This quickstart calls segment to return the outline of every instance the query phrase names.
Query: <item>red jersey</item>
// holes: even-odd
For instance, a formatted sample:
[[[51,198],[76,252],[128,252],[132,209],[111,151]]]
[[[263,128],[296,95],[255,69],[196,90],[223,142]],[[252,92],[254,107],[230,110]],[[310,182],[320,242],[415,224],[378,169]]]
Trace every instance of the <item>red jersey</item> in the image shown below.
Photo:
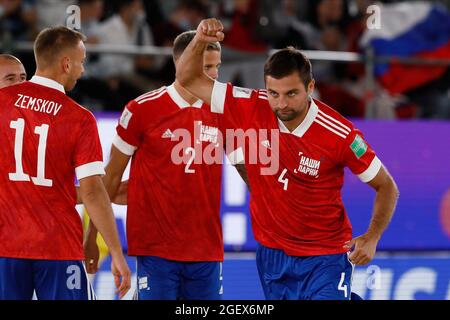
[[[0,123],[0,136],[3,154],[0,158],[0,251],[0,257],[48,260],[80,260],[84,258],[82,243],[83,239],[83,231],[80,217],[75,208],[76,202],[75,175],[79,180],[86,177],[104,173],[101,146],[94,116],[88,111],[66,96],[62,85],[50,79],[35,76],[28,82],[0,89]]]
[[[269,132],[265,135],[261,135],[256,143],[246,140],[245,151],[245,161],[251,188],[250,206],[253,232],[256,240],[265,246],[283,250],[286,254],[294,256],[308,256],[345,253],[344,243],[352,238],[352,229],[341,198],[341,189],[343,185],[344,167],[347,167],[364,182],[372,180],[381,168],[381,163],[365,140],[361,132],[353,127],[352,123],[320,101],[312,99],[305,120],[291,133],[271,110],[265,90],[253,90],[240,88],[216,82],[214,88],[212,98],[212,111],[223,114],[228,127],[263,130],[275,130],[277,141]],[[266,152],[273,155],[278,162],[272,174],[262,174],[262,169],[269,166],[258,160],[252,163],[251,154],[257,150]]]
[[[184,100],[172,85],[145,94],[130,102],[125,108],[117,126],[117,136],[113,143],[122,153],[132,156],[128,192],[127,225],[128,254],[138,256],[155,256],[178,261],[223,261],[223,244],[220,217],[221,162],[213,163],[207,155],[214,154],[220,157],[223,153],[221,149],[218,115],[210,112],[210,107],[199,101],[191,105]]]

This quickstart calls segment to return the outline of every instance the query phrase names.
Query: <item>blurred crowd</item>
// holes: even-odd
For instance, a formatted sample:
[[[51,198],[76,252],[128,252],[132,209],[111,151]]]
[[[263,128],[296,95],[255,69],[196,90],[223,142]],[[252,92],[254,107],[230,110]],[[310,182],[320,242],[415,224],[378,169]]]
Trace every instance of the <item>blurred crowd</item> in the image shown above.
[[[68,6],[75,4],[81,8],[81,20],[80,31],[86,35],[88,44],[102,44],[171,47],[174,39],[181,32],[195,28],[202,19],[213,16],[219,17],[224,24],[226,36],[223,46],[222,66],[219,79],[247,87],[263,87],[263,64],[270,50],[285,47],[289,45],[305,50],[324,50],[360,52],[359,40],[366,27],[366,9],[373,1],[363,0],[142,0],[0,0],[0,29],[1,51],[8,51],[21,59],[31,76],[35,67],[32,52],[14,50],[14,44],[18,41],[33,41],[39,31],[48,26],[66,25]],[[369,103],[377,110],[377,118],[450,118],[450,70],[437,80],[400,95],[392,96],[375,82],[368,84],[363,63],[347,63],[319,60],[313,60],[313,71],[316,82],[316,96],[334,107],[346,117],[364,117]],[[88,55],[85,74],[71,94],[74,99],[94,111],[120,111],[128,101],[143,93],[173,82],[175,73],[171,56],[164,55],[134,55],[101,53]],[[440,0],[448,7],[450,1]],[[386,3],[395,1],[380,1]]]

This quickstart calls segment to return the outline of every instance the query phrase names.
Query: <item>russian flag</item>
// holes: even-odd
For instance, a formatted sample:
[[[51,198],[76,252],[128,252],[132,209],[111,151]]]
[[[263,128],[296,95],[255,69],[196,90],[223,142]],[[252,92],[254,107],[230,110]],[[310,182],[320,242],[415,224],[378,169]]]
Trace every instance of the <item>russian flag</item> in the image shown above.
[[[443,6],[426,2],[404,3],[380,5],[381,29],[367,29],[363,35],[360,43],[362,47],[372,46],[376,55],[423,58],[450,58],[450,13]],[[386,64],[377,63],[375,67],[375,75],[383,86],[393,94],[402,93],[422,85],[443,75],[448,66],[443,65],[434,65],[430,66],[405,64],[397,62]]]

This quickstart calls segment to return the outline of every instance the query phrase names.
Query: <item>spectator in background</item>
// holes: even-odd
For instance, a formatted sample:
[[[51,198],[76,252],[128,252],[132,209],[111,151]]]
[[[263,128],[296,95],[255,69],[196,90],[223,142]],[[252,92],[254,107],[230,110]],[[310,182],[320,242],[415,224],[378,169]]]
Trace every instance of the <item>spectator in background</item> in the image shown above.
[[[347,19],[347,11],[346,2],[342,0],[321,0],[310,2],[310,27],[305,35],[307,40],[308,49],[315,50],[324,50],[341,51],[346,48],[345,37],[342,31]],[[316,81],[335,81],[336,65],[334,62],[326,61],[321,61],[314,64],[315,75]]]
[[[68,93],[71,98],[87,106],[92,111],[103,110],[105,106],[113,106],[120,97],[116,92],[112,90],[104,80],[97,78],[98,73],[102,70],[97,70],[95,66],[99,58],[99,54],[94,54],[87,52],[87,56],[85,64],[85,71],[74,90]],[[81,29],[79,31],[86,35],[86,44],[99,44],[99,39],[96,34],[100,24],[100,21],[104,14],[104,0],[78,0],[77,4],[80,8],[81,16]]]
[[[198,24],[208,13],[208,7],[198,0],[180,0],[173,11],[168,17],[166,21],[154,26],[155,43],[159,46],[172,46],[174,39],[181,33],[195,28]]]
[[[157,0],[147,0],[143,2],[143,3],[146,14],[146,19],[148,24],[152,29],[154,32],[154,27],[159,24],[163,22],[165,20],[165,16],[163,14],[160,2]]]
[[[199,0],[179,0],[171,12],[166,20],[154,25],[153,32],[155,39],[155,45],[163,47],[172,47],[173,42],[178,35],[194,28],[198,25],[200,21],[206,17],[208,12],[208,7]],[[174,81],[175,70],[172,58],[170,57],[164,57],[164,64],[157,76],[161,80],[163,84],[168,85]]]
[[[344,31],[349,21],[348,1],[344,0],[319,0],[319,1],[309,1],[309,24],[299,28],[303,33],[305,37],[308,49],[314,50],[335,51],[345,51],[347,47],[347,39]],[[313,66],[315,71],[316,87],[317,91],[315,93],[320,99],[328,101],[338,112],[347,117],[363,117],[365,112],[364,101],[348,90],[343,84],[347,77],[345,64],[328,61],[315,60]]]
[[[77,0],[31,0],[35,5],[37,12],[37,27],[39,31],[47,27],[66,25],[66,21],[67,13],[66,15],[67,8],[71,5],[77,4]]]
[[[110,89],[115,92],[120,98],[113,103],[115,104],[106,106],[111,109],[119,109],[125,103],[134,97],[159,86],[159,82],[148,78],[142,73],[157,71],[160,66],[158,59],[148,56],[139,56],[115,54],[101,54],[98,62],[92,70],[96,76],[106,81]],[[154,45],[152,33],[146,22],[146,17],[141,0],[121,0],[116,3],[116,13],[99,25],[93,33],[97,38],[99,44],[119,45],[136,45],[140,46],[149,45]]]
[[[227,35],[224,41],[224,45],[230,48],[245,52],[260,53],[265,53],[269,45],[257,37],[254,31],[259,26],[259,9],[260,3],[256,0],[234,0],[231,7],[227,2],[223,6],[222,11],[222,15],[224,18],[228,18],[228,26],[226,27]]]
[[[86,35],[87,38],[86,43],[95,44],[99,42],[99,40],[95,33],[99,26],[100,20],[103,16],[104,12],[104,0],[78,0],[78,6],[80,7],[81,15],[81,32]]]
[[[222,2],[219,11],[219,16],[224,25],[227,36],[223,43],[223,61],[225,62],[221,70],[221,80],[225,82],[231,81],[239,85],[247,87],[263,87],[264,85],[261,65],[264,63],[269,45],[260,36],[257,29],[260,25],[261,3],[256,0],[234,0]]]
[[[280,6],[273,12],[273,22],[275,26],[267,25],[271,30],[275,29],[275,36],[272,40],[272,43],[275,48],[280,49],[290,46],[293,46],[299,49],[303,49],[307,48],[307,44],[305,34],[310,32],[306,29],[311,28],[310,24],[303,22],[299,17],[298,13],[299,9],[302,5],[305,6],[305,3],[300,3],[294,0],[283,0],[279,2]]]
[[[32,41],[37,34],[36,21],[36,11],[33,5],[35,1],[31,0],[0,0],[0,47],[3,52],[11,52],[14,47],[14,42],[19,41]],[[35,64],[33,52],[21,52],[19,53],[14,53],[22,62],[26,70],[33,71],[35,70]]]
[[[0,30],[3,35],[3,39],[5,42],[5,36],[11,40],[32,40],[36,32],[36,11],[33,6],[33,1],[19,0],[0,0]]]

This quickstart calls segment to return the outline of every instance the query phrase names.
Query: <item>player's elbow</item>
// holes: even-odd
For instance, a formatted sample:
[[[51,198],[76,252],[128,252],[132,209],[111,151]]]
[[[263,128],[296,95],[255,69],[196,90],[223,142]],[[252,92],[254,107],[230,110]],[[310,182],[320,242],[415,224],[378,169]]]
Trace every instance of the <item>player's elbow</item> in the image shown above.
[[[400,196],[400,192],[396,183],[395,182],[394,180],[393,184],[394,182],[394,192],[395,198],[397,201]]]
[[[84,204],[93,202],[102,197],[105,193],[105,188],[102,181],[100,176],[93,176],[80,180],[80,195],[81,199]]]
[[[393,199],[395,199],[396,202],[400,195],[400,193],[399,189],[394,179],[389,175],[388,174],[382,186],[382,189],[386,191],[385,192],[389,193]]]

